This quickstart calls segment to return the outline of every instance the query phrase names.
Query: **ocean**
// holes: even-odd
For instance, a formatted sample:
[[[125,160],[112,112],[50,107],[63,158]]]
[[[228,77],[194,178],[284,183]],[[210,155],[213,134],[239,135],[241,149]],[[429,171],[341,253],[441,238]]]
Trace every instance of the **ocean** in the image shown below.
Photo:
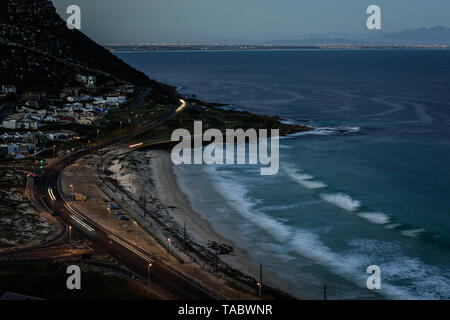
[[[403,51],[370,50],[268,51],[129,52],[116,53],[120,58],[155,79],[178,87],[181,93],[194,94],[207,101],[226,103],[232,108],[280,116],[288,121],[305,124],[317,128],[312,131],[282,138],[280,142],[280,172],[274,176],[261,176],[256,166],[182,166],[176,168],[182,190],[188,195],[195,210],[211,222],[218,232],[248,252],[255,266],[261,261],[264,269],[273,272],[290,283],[289,292],[300,298],[322,299],[324,282],[328,288],[329,299],[450,299],[450,51],[407,50]],[[369,275],[365,272],[369,265],[378,265],[381,271],[381,290],[369,290],[365,284]]]

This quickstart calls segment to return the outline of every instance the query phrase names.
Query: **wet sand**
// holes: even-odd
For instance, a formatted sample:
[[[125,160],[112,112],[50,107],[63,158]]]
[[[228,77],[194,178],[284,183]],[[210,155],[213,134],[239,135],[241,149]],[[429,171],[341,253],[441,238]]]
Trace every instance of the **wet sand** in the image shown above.
[[[222,255],[219,258],[233,268],[257,279],[259,278],[259,264],[251,259],[248,253],[231,240],[221,236],[220,231],[214,229],[214,226],[199,213],[193,210],[189,198],[180,190],[178,178],[175,173],[169,152],[156,150],[158,151],[148,151],[152,156],[151,162],[154,184],[160,200],[168,210],[178,224],[182,226],[186,224],[189,236],[202,246],[207,247],[208,241],[214,241],[228,245],[234,249],[232,254]],[[268,270],[264,270],[265,283],[275,288],[287,291],[292,287],[287,281],[282,279],[272,272]]]

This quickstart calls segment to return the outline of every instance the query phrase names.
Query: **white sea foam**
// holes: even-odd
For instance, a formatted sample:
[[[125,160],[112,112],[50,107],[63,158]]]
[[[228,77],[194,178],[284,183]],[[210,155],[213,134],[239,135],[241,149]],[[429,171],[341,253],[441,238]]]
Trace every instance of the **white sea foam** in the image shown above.
[[[298,124],[298,122],[294,120],[288,119],[282,119],[284,120],[280,120],[280,123],[288,125],[291,125]]]
[[[385,226],[387,229],[394,229],[402,225],[398,223],[393,223],[395,224],[389,224]]]
[[[314,179],[314,176],[307,174],[299,173],[301,170],[290,168],[292,167],[284,167],[283,170],[286,175],[304,187],[308,189],[315,189],[324,188],[328,186],[324,183],[320,181],[312,180],[310,179]]]
[[[366,267],[373,263],[372,257],[362,254],[340,254],[333,251],[328,247],[324,245],[317,235],[304,230],[296,230],[291,238],[289,245],[299,254],[328,267],[335,273],[352,282],[361,287],[365,286],[368,275],[364,272]],[[407,289],[390,285],[387,281],[383,281],[382,293],[390,297],[400,299],[413,299],[417,297]],[[378,243],[374,247],[378,249],[383,246]],[[385,271],[384,265],[381,265],[383,272]],[[367,248],[365,246],[362,251],[364,253]]]
[[[334,194],[321,194],[320,196],[323,200],[335,205],[342,209],[347,210],[345,211],[353,212],[357,210],[361,206],[361,202],[357,200],[352,199],[351,196],[341,193],[338,193]]]
[[[374,240],[354,241],[360,248],[356,250],[337,252],[322,242],[319,235],[308,230],[288,225],[287,223],[255,209],[255,201],[249,197],[247,187],[239,181],[237,177],[221,171],[210,165],[203,170],[208,171],[215,187],[224,197],[237,213],[256,227],[260,228],[284,248],[292,251],[325,267],[335,274],[340,276],[354,283],[364,289],[368,275],[364,272],[367,266],[373,264],[379,264],[384,275],[382,289],[380,293],[392,298],[415,299],[422,297],[435,298],[443,295],[435,289],[442,288],[445,277],[434,274],[430,267],[419,260],[404,256],[401,251],[397,252],[391,248],[392,244]],[[345,194],[324,194],[323,197],[349,211],[355,211],[361,204]],[[389,219],[386,215],[374,212],[375,213],[361,213],[362,217],[370,217],[374,223],[386,223]],[[419,275],[409,271],[398,273],[400,263],[407,260],[414,264],[414,269],[420,271]],[[389,283],[392,278],[392,281],[405,280],[415,284],[412,286],[394,286]],[[427,282],[421,279],[422,274],[433,277],[433,288],[425,286]],[[386,254],[396,257],[392,259],[386,258]],[[416,290],[416,285],[422,287],[421,291]]]
[[[418,229],[402,230],[401,233],[402,234],[406,236],[415,238],[419,236],[419,235],[425,231],[425,229],[420,228]]]
[[[221,192],[221,193],[232,207],[245,218],[269,233],[277,240],[283,243],[290,235],[289,228],[279,221],[253,209],[254,202],[249,201],[246,197],[248,190],[241,184],[232,180],[221,178],[213,180],[217,190]]]
[[[362,212],[357,215],[367,220],[372,223],[377,224],[386,224],[390,222],[390,220],[389,216],[385,215],[384,213],[372,212]]]
[[[289,205],[280,205],[266,206],[263,208],[265,212],[266,211],[282,211],[291,209],[299,207],[300,204],[293,204]]]
[[[352,133],[356,133],[360,132],[360,127],[318,127],[316,128],[311,129],[313,130],[299,132],[289,135],[292,137],[310,135],[322,135],[320,136],[329,135],[341,134]]]

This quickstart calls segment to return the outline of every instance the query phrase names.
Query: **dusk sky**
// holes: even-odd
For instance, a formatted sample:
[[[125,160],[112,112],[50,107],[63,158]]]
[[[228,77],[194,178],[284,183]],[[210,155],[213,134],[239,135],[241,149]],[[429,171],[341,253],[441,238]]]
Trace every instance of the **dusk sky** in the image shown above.
[[[450,0],[435,0],[431,2],[419,0],[259,0],[83,0],[53,0],[59,14],[65,19],[67,5],[78,4],[82,11],[82,31],[98,42],[186,42],[192,41],[201,42],[209,42],[229,40],[278,40],[300,38],[313,34],[340,32],[351,34],[358,34],[368,32],[366,28],[366,10],[369,5],[375,4],[380,6],[382,11],[382,30],[390,32],[409,28],[430,27],[441,25],[449,27]]]

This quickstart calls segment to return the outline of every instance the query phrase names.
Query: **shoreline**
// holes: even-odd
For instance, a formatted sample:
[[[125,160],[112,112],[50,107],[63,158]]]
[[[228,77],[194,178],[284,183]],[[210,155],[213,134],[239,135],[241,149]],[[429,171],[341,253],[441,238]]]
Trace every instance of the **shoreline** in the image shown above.
[[[212,253],[214,251],[207,245],[212,241],[217,242],[220,246],[224,245],[232,249],[232,252],[219,255],[219,259],[229,267],[242,273],[246,276],[255,279],[259,279],[259,263],[253,259],[246,249],[242,248],[234,241],[228,238],[221,233],[219,228],[215,227],[212,222],[207,219],[199,212],[193,209],[188,195],[184,193],[180,185],[179,177],[170,159],[170,153],[163,150],[146,150],[145,153],[151,157],[149,168],[152,184],[151,186],[162,207],[165,208],[171,219],[170,223],[175,230],[183,230],[184,223],[186,224],[188,239],[197,245]],[[294,286],[287,280],[282,278],[274,272],[268,269],[264,269],[264,285],[276,290],[278,290],[293,297]],[[130,186],[135,195],[145,192],[149,187],[148,183],[142,183],[138,177],[132,178],[133,173],[127,172],[125,180],[131,180]],[[117,179],[125,188],[128,183],[122,179]],[[139,168],[139,170],[146,170],[146,168]],[[133,170],[136,174],[138,170]]]

